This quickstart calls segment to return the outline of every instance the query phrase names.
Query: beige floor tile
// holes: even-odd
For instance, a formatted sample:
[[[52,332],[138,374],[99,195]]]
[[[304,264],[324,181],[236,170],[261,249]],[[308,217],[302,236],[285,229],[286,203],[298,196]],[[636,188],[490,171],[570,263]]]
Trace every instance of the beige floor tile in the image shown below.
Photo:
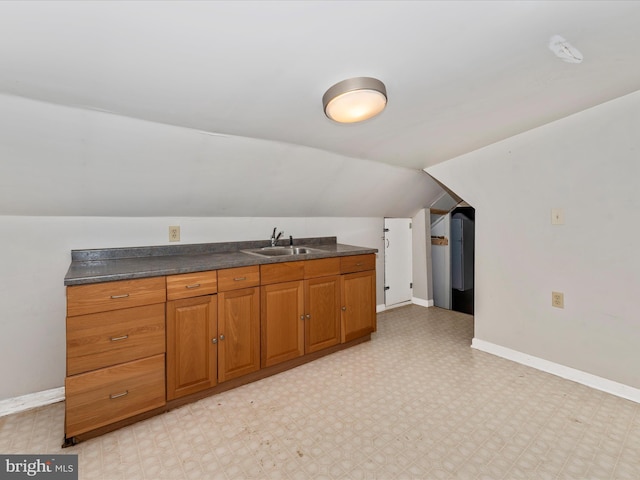
[[[269,378],[200,401],[67,449],[61,449],[65,405],[61,403],[0,418],[0,453],[78,453],[81,480],[191,479],[208,480],[261,479],[380,479],[574,479],[587,480],[640,479],[640,405],[471,349],[473,319],[469,316],[436,308],[408,306],[378,314],[378,332],[372,336],[372,341]]]

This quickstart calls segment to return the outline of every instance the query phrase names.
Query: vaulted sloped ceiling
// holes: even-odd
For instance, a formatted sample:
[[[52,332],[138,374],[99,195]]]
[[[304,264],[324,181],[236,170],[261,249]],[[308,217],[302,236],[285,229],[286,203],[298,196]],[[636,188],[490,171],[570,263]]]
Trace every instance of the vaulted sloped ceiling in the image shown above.
[[[0,214],[33,215],[289,215],[294,216],[409,215],[439,196],[441,189],[421,169],[636,90],[640,87],[640,2],[594,1],[517,2],[359,1],[210,1],[5,1],[0,3],[0,143]],[[323,115],[321,101],[324,91],[336,82],[354,76],[374,76],[386,83],[390,103],[381,116],[358,125],[336,125]],[[560,34],[582,51],[585,61],[579,65],[563,63],[546,48],[550,36]]]

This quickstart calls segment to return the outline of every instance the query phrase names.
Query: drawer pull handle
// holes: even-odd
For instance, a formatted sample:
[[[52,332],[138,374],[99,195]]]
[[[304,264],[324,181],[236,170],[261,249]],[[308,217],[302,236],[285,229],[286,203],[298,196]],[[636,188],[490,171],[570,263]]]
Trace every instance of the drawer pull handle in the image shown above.
[[[233,279],[235,280],[233,281],[242,281],[246,280],[246,277],[237,277]]]
[[[356,262],[356,266],[363,266],[363,263],[361,262],[357,263]]]
[[[185,288],[190,289],[198,288],[202,285],[198,283],[197,284],[187,285],[186,284]]]
[[[111,295],[110,299],[117,299],[130,297],[129,296],[128,292],[127,294],[117,295]]]
[[[110,394],[110,399],[115,399],[126,396],[129,392],[127,391],[116,394]]]
[[[128,335],[122,335],[124,336],[114,337],[110,337],[110,341],[114,342],[117,341],[124,340],[128,338]]]

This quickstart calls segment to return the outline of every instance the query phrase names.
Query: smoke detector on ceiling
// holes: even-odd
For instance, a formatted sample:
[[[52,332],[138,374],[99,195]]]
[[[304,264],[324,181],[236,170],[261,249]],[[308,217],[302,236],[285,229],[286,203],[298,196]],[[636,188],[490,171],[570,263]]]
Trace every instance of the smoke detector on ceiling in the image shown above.
[[[550,40],[548,47],[557,57],[568,63],[580,63],[583,61],[583,57],[582,53],[562,37],[559,35],[553,35]]]

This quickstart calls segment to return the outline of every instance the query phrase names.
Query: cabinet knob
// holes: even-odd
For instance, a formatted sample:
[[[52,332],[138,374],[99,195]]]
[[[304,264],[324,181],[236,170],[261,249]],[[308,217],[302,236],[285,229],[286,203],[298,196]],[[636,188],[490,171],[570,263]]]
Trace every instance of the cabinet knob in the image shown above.
[[[213,337],[211,341],[212,341],[212,344],[217,344],[217,338]]]
[[[308,313],[306,316],[307,319],[310,319],[311,317],[310,313],[309,315]]]
[[[223,334],[221,334],[219,338],[221,339],[219,340],[224,340],[224,338],[225,338]]]
[[[304,320],[305,318],[304,314],[303,316],[302,314],[300,317],[300,320]]]
[[[344,306],[340,309],[343,311],[346,311],[346,309],[347,311],[346,306]]]

